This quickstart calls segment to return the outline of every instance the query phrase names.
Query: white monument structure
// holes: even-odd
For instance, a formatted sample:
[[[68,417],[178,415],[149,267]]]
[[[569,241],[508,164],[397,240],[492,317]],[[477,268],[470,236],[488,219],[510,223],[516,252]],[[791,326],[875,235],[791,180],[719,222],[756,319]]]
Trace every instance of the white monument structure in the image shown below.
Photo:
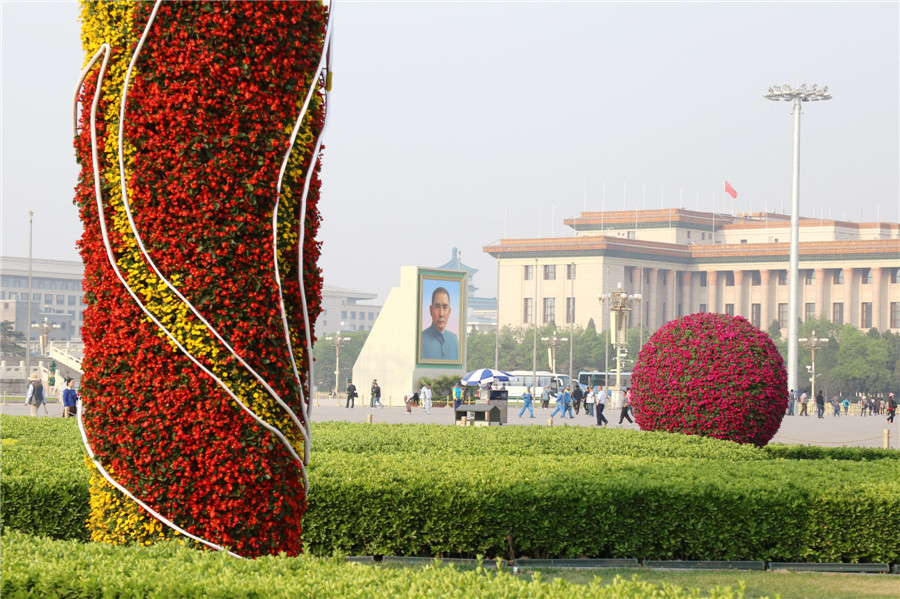
[[[466,307],[468,279],[466,271],[410,266],[401,267],[400,286],[392,288],[384,305],[353,367],[352,377],[360,395],[362,405],[367,406],[371,400],[370,391],[373,380],[377,380],[381,390],[381,400],[386,405],[403,405],[406,394],[419,389],[419,382],[422,377],[432,378],[449,375],[462,378],[466,373]]]

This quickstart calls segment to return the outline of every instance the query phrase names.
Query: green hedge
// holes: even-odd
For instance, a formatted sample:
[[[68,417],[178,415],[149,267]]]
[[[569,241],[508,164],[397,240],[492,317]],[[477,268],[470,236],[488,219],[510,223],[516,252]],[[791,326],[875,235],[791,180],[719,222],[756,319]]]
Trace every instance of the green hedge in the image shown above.
[[[5,599],[23,597],[122,597],[163,598],[176,597],[233,598],[256,597],[279,598],[313,597],[320,599],[360,597],[393,599],[397,597],[490,598],[511,598],[515,597],[558,598],[648,599],[662,597],[673,599],[700,598],[700,594],[672,586],[616,579],[607,586],[598,578],[588,585],[569,583],[559,579],[544,583],[537,573],[532,580],[513,575],[504,569],[494,570],[483,568],[461,571],[452,566],[429,565],[423,568],[389,568],[351,563],[336,559],[262,557],[255,560],[238,560],[221,553],[189,550],[170,542],[148,547],[114,547],[107,545],[47,540],[9,531],[0,538],[4,562],[0,582],[0,593]],[[723,599],[741,599],[744,591],[718,586],[702,596]]]
[[[2,471],[0,475],[0,495],[2,502],[0,513],[0,529],[11,528],[38,535],[44,535],[54,538],[71,538],[87,540],[89,536],[85,524],[89,516],[88,487],[90,475],[84,461],[85,452],[75,419],[16,417],[4,415],[0,417],[0,449],[2,453]]]
[[[309,509],[303,521],[306,550],[319,556],[333,553],[422,556],[508,556],[510,540],[517,556],[665,559],[703,559],[832,562],[900,562],[900,479],[896,452],[869,451],[865,458],[851,457],[866,450],[822,449],[820,459],[785,459],[789,451],[761,449],[698,437],[575,427],[463,427],[314,423]],[[73,420],[1,417],[0,435],[3,439],[2,527],[57,538],[84,539],[88,505],[88,474],[81,461],[84,452]]]

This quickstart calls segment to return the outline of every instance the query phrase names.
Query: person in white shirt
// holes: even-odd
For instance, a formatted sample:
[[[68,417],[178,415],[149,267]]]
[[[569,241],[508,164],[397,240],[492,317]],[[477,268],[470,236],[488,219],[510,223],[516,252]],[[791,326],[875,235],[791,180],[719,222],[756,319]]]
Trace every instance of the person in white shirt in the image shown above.
[[[594,393],[596,397],[596,422],[597,426],[604,426],[609,423],[607,419],[603,414],[607,400],[607,393],[603,387],[594,386]]]
[[[432,392],[431,388],[429,384],[422,385],[420,392],[420,397],[422,401],[422,406],[426,414],[430,416],[430,412],[432,405]]]

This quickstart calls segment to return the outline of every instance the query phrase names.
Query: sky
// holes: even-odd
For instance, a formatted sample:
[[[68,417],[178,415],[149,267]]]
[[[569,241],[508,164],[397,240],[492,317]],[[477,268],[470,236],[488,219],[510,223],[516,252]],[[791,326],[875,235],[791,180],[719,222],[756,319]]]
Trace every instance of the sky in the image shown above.
[[[572,236],[561,221],[582,211],[680,207],[705,210],[790,212],[794,124],[790,104],[770,102],[762,97],[771,85],[826,84],[834,99],[805,105],[801,125],[801,215],[860,221],[900,222],[900,3],[830,2],[619,3],[605,2],[338,2],[334,14],[334,81],[322,171],[322,267],[326,284],[379,294],[379,303],[399,281],[401,265],[441,266],[458,247],[464,263],[479,269],[473,280],[481,296],[496,296],[496,262],[481,249],[503,238]],[[0,164],[0,256],[28,256],[28,210],[34,210],[34,258],[76,260],[81,226],[72,200],[77,171],[71,141],[72,95],[83,63],[76,2],[1,2]],[[734,205],[723,193],[725,179],[739,192]]]

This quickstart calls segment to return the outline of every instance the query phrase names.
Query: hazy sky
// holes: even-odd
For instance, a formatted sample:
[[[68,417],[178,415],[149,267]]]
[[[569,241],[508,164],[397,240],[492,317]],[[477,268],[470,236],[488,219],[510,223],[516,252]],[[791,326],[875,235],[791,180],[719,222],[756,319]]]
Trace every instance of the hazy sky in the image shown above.
[[[801,167],[801,215],[867,220],[900,221],[900,3],[864,3],[700,3],[344,2],[337,3],[335,14],[335,79],[323,172],[323,267],[327,284],[378,293],[383,302],[402,265],[438,266],[449,260],[452,246],[461,249],[463,261],[481,270],[474,280],[483,295],[495,295],[496,263],[481,248],[503,237],[571,235],[561,220],[583,210],[678,207],[708,209],[732,210],[722,193],[725,178],[739,191],[736,210],[790,210],[793,131],[790,104],[768,102],[762,96],[772,84],[827,84],[834,100],[806,105],[802,120]],[[79,259],[74,245],[82,230],[71,200],[77,172],[71,142],[71,101],[82,63],[77,3],[2,1],[2,255],[27,256],[28,210],[35,210],[35,258]]]

